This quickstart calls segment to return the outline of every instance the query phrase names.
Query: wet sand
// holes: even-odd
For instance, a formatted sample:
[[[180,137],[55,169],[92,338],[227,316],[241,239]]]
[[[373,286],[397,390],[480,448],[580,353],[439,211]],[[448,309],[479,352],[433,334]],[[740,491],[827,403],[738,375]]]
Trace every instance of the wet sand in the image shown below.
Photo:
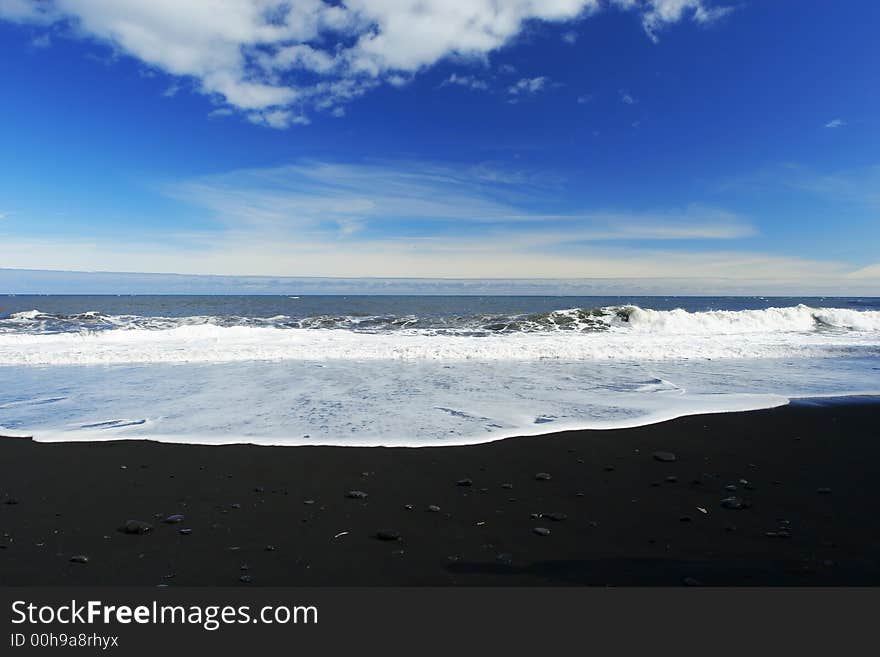
[[[77,444],[41,444],[21,439],[0,439],[0,582],[4,585],[242,585],[880,585],[880,403],[863,399],[795,405],[762,411],[689,417],[645,427],[607,431],[576,431],[462,447],[406,449],[400,448],[276,447],[168,445],[141,441]],[[119,531],[129,519],[152,526],[144,535]]]

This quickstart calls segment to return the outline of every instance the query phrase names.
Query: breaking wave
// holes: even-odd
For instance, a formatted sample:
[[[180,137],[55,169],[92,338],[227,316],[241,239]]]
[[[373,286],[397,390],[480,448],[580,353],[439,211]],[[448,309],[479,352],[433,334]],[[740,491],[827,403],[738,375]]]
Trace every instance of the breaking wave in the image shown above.
[[[648,360],[804,357],[808,356],[875,355],[880,351],[880,311],[809,307],[805,305],[754,310],[720,310],[689,312],[681,309],[660,311],[630,305],[559,310],[531,315],[446,317],[382,316],[315,316],[298,318],[282,315],[265,318],[226,316],[165,317],[115,316],[94,312],[66,315],[45,314],[37,310],[15,313],[0,321],[0,365],[32,365],[190,362],[238,362],[252,360],[475,360],[480,361],[567,360]]]

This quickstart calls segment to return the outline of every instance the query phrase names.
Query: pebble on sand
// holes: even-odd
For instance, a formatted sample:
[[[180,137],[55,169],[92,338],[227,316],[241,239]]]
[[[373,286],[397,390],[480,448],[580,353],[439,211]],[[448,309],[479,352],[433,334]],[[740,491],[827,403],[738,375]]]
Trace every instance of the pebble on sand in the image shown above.
[[[399,532],[392,530],[380,530],[376,532],[375,537],[380,540],[387,541],[398,541],[401,537]]]
[[[550,529],[543,527],[536,527],[531,530],[534,534],[545,537],[550,535],[551,533]]]
[[[552,478],[550,474],[545,472],[538,472],[534,477],[535,480],[542,481],[547,481],[551,479]]]
[[[560,512],[556,512],[544,513],[543,516],[557,522],[565,520],[568,516],[564,512]]]
[[[89,557],[86,555],[75,555],[70,558],[70,562],[75,563],[85,564],[89,562]]]
[[[672,462],[678,460],[675,454],[671,452],[661,451],[655,451],[652,455],[655,460],[663,462]]]
[[[184,514],[171,514],[164,519],[163,522],[169,524],[181,523],[184,519]]]
[[[436,513],[440,512],[441,508],[439,506],[435,505],[430,505],[427,507],[427,511]]]
[[[152,525],[143,521],[137,520],[127,520],[120,529],[121,532],[128,534],[142,535],[151,532],[153,529]]]
[[[366,492],[358,490],[351,490],[346,493],[345,497],[352,499],[364,499],[368,497],[368,495]]]
[[[468,487],[473,485],[473,481],[469,478],[465,478],[460,480],[456,481],[456,486]]]
[[[729,497],[725,498],[721,501],[721,507],[728,509],[739,510],[743,509],[748,508],[749,504],[743,500],[734,496]]]

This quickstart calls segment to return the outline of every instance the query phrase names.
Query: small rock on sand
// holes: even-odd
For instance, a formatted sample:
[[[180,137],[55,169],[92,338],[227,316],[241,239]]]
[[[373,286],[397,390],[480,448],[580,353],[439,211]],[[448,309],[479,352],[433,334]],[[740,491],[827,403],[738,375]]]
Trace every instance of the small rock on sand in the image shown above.
[[[171,514],[164,519],[163,522],[169,524],[174,524],[182,522],[184,519],[184,514]]]
[[[534,477],[535,480],[542,481],[547,481],[551,479],[552,478],[550,474],[545,472],[538,472]]]
[[[120,526],[120,531],[127,534],[142,535],[151,532],[153,528],[151,524],[138,520],[127,520],[121,528]]]
[[[473,481],[469,478],[466,478],[456,481],[456,486],[467,487],[471,486],[473,485]]]
[[[427,511],[435,513],[440,512],[440,507],[436,505],[430,505],[427,507]]]
[[[351,490],[346,493],[345,497],[352,499],[364,499],[368,497],[368,495],[366,492],[358,490]]]
[[[70,558],[70,562],[75,563],[85,564],[89,562],[89,557],[86,555],[75,555]]]
[[[748,503],[737,497],[732,496],[726,498],[721,501],[721,507],[728,509],[739,510],[744,509],[748,507]]]
[[[672,462],[678,460],[675,454],[671,452],[661,451],[655,451],[652,456],[655,460],[663,462]]]
[[[568,516],[564,512],[560,512],[552,512],[543,514],[543,516],[557,522],[565,520]]]
[[[550,535],[551,533],[550,529],[542,527],[536,527],[531,530],[534,534],[545,537]]]
[[[396,531],[392,530],[378,530],[375,535],[377,539],[385,541],[396,541],[400,539],[400,533]]]

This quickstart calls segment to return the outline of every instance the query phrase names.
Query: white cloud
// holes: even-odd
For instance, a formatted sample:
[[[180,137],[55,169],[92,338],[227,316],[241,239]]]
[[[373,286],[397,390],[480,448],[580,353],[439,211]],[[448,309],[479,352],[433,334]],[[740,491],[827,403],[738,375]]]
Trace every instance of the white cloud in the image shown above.
[[[658,32],[668,25],[678,22],[689,16],[694,22],[705,25],[715,22],[733,11],[733,6],[711,6],[704,0],[645,0],[642,16],[642,25],[648,35],[654,42],[658,41]],[[617,0],[617,4],[624,6],[628,8],[641,5],[631,0]]]
[[[562,34],[562,41],[570,45],[574,45],[578,39],[578,33],[573,31],[567,31]]]
[[[50,34],[45,33],[36,37],[31,41],[31,45],[36,48],[47,48],[51,46],[52,42]]]
[[[300,238],[287,240],[232,233],[201,241],[195,248],[185,235],[162,241],[122,241],[106,238],[83,240],[52,238],[4,240],[0,245],[0,256],[5,268],[42,269],[84,271],[173,272],[181,274],[407,278],[438,279],[569,279],[600,278],[610,285],[635,279],[652,286],[662,285],[665,278],[671,291],[698,293],[714,289],[718,278],[727,281],[726,287],[763,295],[783,288],[802,294],[812,289],[834,292],[876,289],[879,271],[854,272],[840,262],[725,250],[692,253],[665,249],[641,249],[588,244],[561,254],[498,237],[494,239],[366,240],[361,241]]]
[[[132,57],[171,76],[193,79],[195,88],[224,105],[241,111],[250,120],[277,128],[304,122],[308,111],[327,111],[353,100],[381,83],[403,84],[420,71],[450,57],[482,60],[514,39],[530,20],[565,24],[601,9],[600,0],[351,0],[341,3],[323,0],[105,0],[0,0],[0,19],[36,24],[70,22],[73,34],[109,45],[114,52]],[[699,24],[713,21],[728,10],[709,6],[707,0],[615,0],[617,5],[639,13],[652,39],[660,28],[688,16]]]
[[[308,125],[310,121],[307,116],[296,114],[294,111],[285,109],[271,109],[271,110],[252,112],[247,115],[248,120],[254,124],[279,129],[287,128],[292,125]]]
[[[628,105],[632,105],[638,102],[634,97],[624,90],[620,90],[619,94],[621,102]]]
[[[650,212],[536,211],[534,205],[552,206],[559,182],[548,183],[537,176],[482,166],[457,169],[425,162],[354,164],[305,162],[281,167],[234,171],[180,182],[163,190],[170,196],[207,211],[217,219],[217,230],[197,238],[175,237],[184,243],[213,244],[234,233],[238,242],[270,242],[276,245],[312,244],[328,253],[357,251],[365,259],[367,251],[378,249],[377,254],[398,250],[408,253],[445,248],[463,253],[481,244],[480,251],[492,252],[497,244],[500,253],[541,251],[548,262],[565,247],[580,244],[690,240],[728,240],[754,236],[755,228],[744,218],[717,208],[694,205],[675,210]],[[441,266],[439,258],[424,275],[435,275]],[[251,274],[249,269],[203,270]],[[359,275],[379,275],[372,266]],[[459,263],[442,275],[454,275]]]
[[[470,75],[461,75],[453,73],[443,82],[441,86],[453,85],[462,86],[474,90],[488,90],[488,83],[484,80],[475,77]]]
[[[846,125],[845,121],[839,118],[836,118],[826,123],[824,127],[832,129],[842,127]]]
[[[594,95],[590,94],[584,94],[578,96],[576,100],[577,104],[586,104],[592,101]]]
[[[548,78],[544,76],[538,76],[540,77],[528,78],[522,78],[508,88],[508,92],[512,95],[524,95],[536,93],[544,88],[547,82]]]

